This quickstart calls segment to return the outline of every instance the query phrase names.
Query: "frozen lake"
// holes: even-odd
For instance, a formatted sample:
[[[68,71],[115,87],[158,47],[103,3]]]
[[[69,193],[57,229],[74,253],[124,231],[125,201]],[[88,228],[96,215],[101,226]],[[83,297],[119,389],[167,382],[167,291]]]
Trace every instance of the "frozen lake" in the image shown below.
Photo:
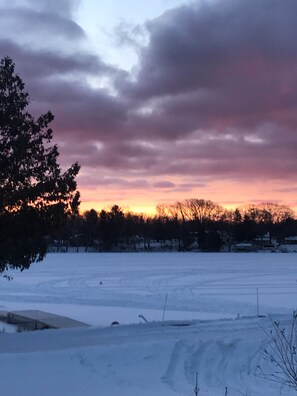
[[[0,296],[2,309],[14,310],[25,309],[38,309],[68,316],[98,326],[109,326],[114,320],[123,324],[144,322],[138,315],[143,315],[148,321],[161,320],[163,316],[165,301],[167,294],[165,320],[234,318],[238,316],[255,315],[258,309],[260,314],[273,313],[288,313],[297,307],[297,254],[221,253],[214,254],[200,253],[138,253],[98,254],[94,253],[82,254],[57,254],[53,253],[48,255],[44,262],[35,264],[26,272],[9,271],[7,275],[14,276],[11,282],[1,278]]]

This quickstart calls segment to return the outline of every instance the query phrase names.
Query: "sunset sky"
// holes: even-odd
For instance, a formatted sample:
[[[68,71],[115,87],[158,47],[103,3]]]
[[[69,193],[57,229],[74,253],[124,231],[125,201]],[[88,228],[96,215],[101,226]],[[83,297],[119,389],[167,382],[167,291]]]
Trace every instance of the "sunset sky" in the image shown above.
[[[174,0],[0,0],[0,57],[9,56],[13,59],[31,97],[30,111],[37,115],[50,110],[54,113],[54,140],[59,144],[60,160],[65,167],[76,161],[81,164],[78,186],[82,196],[81,210],[93,208],[98,210],[117,204],[124,208],[139,211],[152,211],[157,204],[190,198],[210,199],[227,207],[233,207],[248,203],[271,201],[297,208],[297,0],[198,0],[190,2]]]

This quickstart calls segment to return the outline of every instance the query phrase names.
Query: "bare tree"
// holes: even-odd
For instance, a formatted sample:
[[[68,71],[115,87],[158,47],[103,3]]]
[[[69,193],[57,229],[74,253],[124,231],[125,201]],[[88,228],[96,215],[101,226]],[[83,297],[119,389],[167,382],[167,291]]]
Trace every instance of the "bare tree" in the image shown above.
[[[184,205],[187,209],[188,215],[190,219],[194,220],[199,221],[200,224],[204,223],[208,221],[215,221],[220,220],[225,210],[219,205],[209,200],[199,199],[188,199],[184,201]]]
[[[297,311],[293,312],[292,320],[289,326],[283,326],[280,322],[272,320],[272,329],[269,333],[267,332],[269,344],[264,350],[263,355],[264,360],[268,361],[272,366],[272,371],[266,372],[267,369],[263,370],[261,366],[257,366],[261,377],[268,379],[293,389],[297,392]]]

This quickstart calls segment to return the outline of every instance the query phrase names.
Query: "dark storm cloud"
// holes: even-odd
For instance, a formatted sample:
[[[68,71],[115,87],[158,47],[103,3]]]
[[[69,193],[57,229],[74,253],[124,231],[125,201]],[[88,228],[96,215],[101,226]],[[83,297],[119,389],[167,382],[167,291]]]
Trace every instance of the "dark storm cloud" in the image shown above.
[[[86,169],[115,172],[131,179],[126,183],[126,177],[107,179],[102,183],[107,186],[116,183],[121,188],[133,187],[132,178],[141,184],[149,175],[160,180],[142,184],[142,188],[178,189],[183,192],[204,184],[204,180],[229,179],[237,180],[280,179],[293,180],[296,174],[297,129],[297,4],[296,0],[223,0],[211,3],[198,1],[172,10],[147,23],[148,45],[141,47],[127,33],[127,28],[117,30],[117,42],[136,45],[139,55],[139,62],[130,74],[106,63],[99,55],[90,52],[85,31],[73,20],[73,1],[55,1],[19,0],[13,7],[4,1],[0,14],[0,24],[5,27],[0,34],[0,56],[9,55],[15,60],[18,72],[24,78],[32,99],[31,107],[38,113],[51,109],[56,116],[54,125],[55,137],[61,144],[61,152],[69,161],[78,160]],[[179,184],[171,181],[170,176],[179,176],[185,180]],[[191,177],[196,179],[194,185],[188,182]]]

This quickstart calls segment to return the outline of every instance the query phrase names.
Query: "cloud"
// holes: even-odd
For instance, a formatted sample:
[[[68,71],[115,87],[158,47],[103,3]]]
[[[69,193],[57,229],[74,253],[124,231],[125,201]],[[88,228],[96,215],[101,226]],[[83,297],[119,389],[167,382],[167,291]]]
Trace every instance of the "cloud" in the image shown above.
[[[51,50],[41,50],[29,49],[5,39],[0,39],[0,51],[2,54],[6,54],[13,58],[17,65],[17,68],[23,76],[29,80],[29,85],[32,80],[38,79],[38,83],[42,83],[39,79],[57,77],[62,77],[65,79],[66,76],[72,78],[81,73],[85,76],[91,75],[98,76],[114,74],[116,71],[113,67],[106,65],[101,59],[94,55],[83,51],[78,51],[74,54],[64,54],[60,52],[55,52]]]
[[[259,78],[265,83],[270,82],[270,77],[281,71],[275,66],[282,66],[287,67],[289,61],[294,62],[296,55],[295,45],[297,33],[295,27],[295,15],[297,8],[295,0],[289,0],[282,4],[277,0],[264,0],[260,2],[256,0],[225,0],[214,3],[194,3],[169,11],[157,19],[147,23],[150,39],[149,45],[142,50],[140,57],[140,67],[136,77],[137,81],[129,87],[132,94],[142,97],[162,96],[196,91],[198,89],[206,89],[215,90],[236,88],[236,84],[245,85],[255,82]]]
[[[17,10],[21,8],[29,8],[40,11],[50,12],[59,15],[69,16],[70,17],[80,4],[81,0],[42,0],[44,1],[36,0],[2,0],[2,5],[4,9],[8,8],[9,9],[15,9]]]
[[[60,1],[55,0],[51,1],[47,0],[43,1],[31,0],[16,0],[14,1],[2,1],[0,7],[1,39],[5,40],[13,41],[23,47],[24,51],[33,49],[69,53],[77,48],[78,42],[81,46],[86,40],[86,35],[83,29],[73,20],[72,16],[75,6],[78,2],[73,0],[73,2],[64,0]]]
[[[154,183],[154,185],[153,186],[158,189],[172,189],[176,187],[176,185],[170,181],[161,181]]]
[[[13,31],[9,29],[5,35],[9,36],[13,33],[22,34],[34,36],[34,34],[40,34],[48,36],[54,33],[56,35],[63,36],[69,39],[76,40],[80,40],[86,38],[84,31],[78,24],[62,15],[45,10],[40,11],[35,9],[27,8],[19,8],[15,9],[1,9],[0,18],[1,25],[4,27],[9,26],[13,23],[16,25]]]
[[[147,180],[142,179],[128,180],[130,179],[111,177],[101,177],[101,175],[93,176],[88,175],[86,176],[82,175],[77,177],[81,186],[94,187],[101,188],[99,187],[112,188],[118,188],[120,187],[126,190],[130,190],[141,189],[141,190],[151,188]]]
[[[78,9],[80,2],[81,4],[81,0],[42,0],[44,1],[36,0],[27,0],[27,3],[33,7],[33,8],[38,10],[42,12],[47,12],[59,15],[71,17],[72,16],[74,11]],[[24,1],[22,0],[19,2],[24,3]]]
[[[29,108],[36,114],[51,110],[55,115],[54,129],[55,139],[59,142],[62,160],[65,164],[78,160],[84,168],[84,180],[80,179],[81,185],[117,186],[121,189],[143,188],[185,192],[205,186],[210,182],[229,180],[251,182],[255,180],[281,180],[285,183],[291,183],[297,172],[296,152],[297,148],[297,91],[295,87],[297,79],[297,35],[296,22],[297,4],[295,0],[229,0],[194,2],[171,10],[141,26],[131,26],[124,23],[117,28],[115,39],[119,45],[133,45],[139,57],[139,62],[130,73],[121,70],[120,66],[107,64],[102,54],[95,53],[82,27],[75,21],[73,3],[76,8],[80,2],[58,1],[19,0],[13,3],[4,0],[1,10],[0,56],[10,55],[15,61],[17,70],[24,79],[32,100]],[[107,176],[100,179],[87,176],[93,172]],[[147,41],[141,40],[145,29]]]

